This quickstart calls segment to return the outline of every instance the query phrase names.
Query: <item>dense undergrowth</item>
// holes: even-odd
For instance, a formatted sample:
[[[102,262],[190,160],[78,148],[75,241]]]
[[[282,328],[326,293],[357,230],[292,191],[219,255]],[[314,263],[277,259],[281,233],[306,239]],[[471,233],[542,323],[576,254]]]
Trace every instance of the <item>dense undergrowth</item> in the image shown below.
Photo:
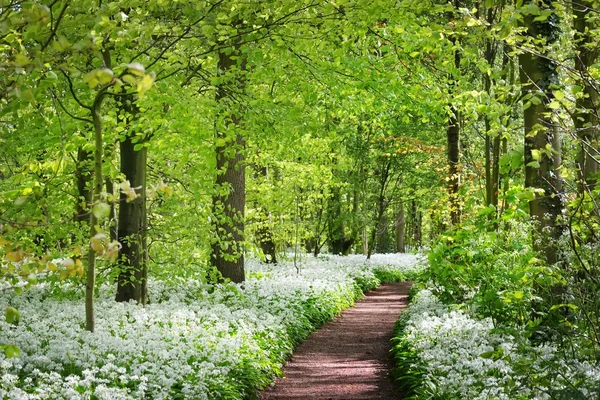
[[[576,260],[568,259],[569,249],[565,248],[563,256],[569,267],[562,265],[550,266],[538,259],[532,248],[527,226],[514,220],[497,230],[486,229],[483,217],[479,224],[465,225],[439,238],[429,255],[429,266],[413,287],[413,295],[410,306],[397,322],[392,352],[395,362],[393,374],[408,399],[600,399],[600,369],[594,321],[599,312],[592,302],[584,301],[593,291],[593,281],[581,279]]]
[[[7,359],[0,355],[0,399],[234,399],[255,398],[257,389],[267,386],[280,371],[281,365],[291,354],[295,346],[317,327],[351,305],[367,291],[377,287],[381,281],[399,281],[417,274],[416,256],[376,256],[367,264],[362,256],[344,257],[307,258],[296,264],[285,262],[272,266],[252,262],[248,265],[249,277],[243,289],[233,284],[213,286],[188,279],[179,283],[151,281],[151,302],[147,307],[113,302],[113,289],[103,287],[97,306],[97,329],[94,334],[84,330],[82,287],[64,284],[54,287],[38,287],[16,297],[7,293],[0,295],[0,302],[19,309],[23,317],[17,325],[0,321],[0,342],[17,344],[21,352],[20,357]]]

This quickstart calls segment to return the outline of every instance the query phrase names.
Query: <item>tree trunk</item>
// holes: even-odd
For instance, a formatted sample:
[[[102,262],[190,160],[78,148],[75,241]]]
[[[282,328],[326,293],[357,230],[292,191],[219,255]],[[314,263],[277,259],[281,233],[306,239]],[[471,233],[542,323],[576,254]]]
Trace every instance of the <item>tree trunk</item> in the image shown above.
[[[120,198],[118,225],[118,236],[122,247],[119,253],[119,271],[116,301],[125,301],[134,300],[144,305],[147,301],[143,296],[142,286],[147,279],[145,275],[145,255],[146,251],[144,247],[146,232],[146,175],[147,149],[143,146],[138,151],[134,150],[133,135],[128,135],[120,145],[121,164],[120,171],[125,175],[125,179],[129,181],[137,196],[133,201],[127,199],[127,194],[122,192]]]
[[[328,235],[328,239],[331,253],[337,255],[347,255],[350,248],[354,242],[354,240],[351,236],[349,239],[346,235],[345,225],[343,220],[342,209],[342,198],[340,188],[334,188],[333,191],[332,196],[329,201],[329,206],[327,215]]]
[[[87,257],[87,263],[85,293],[85,310],[86,330],[94,333],[95,327],[95,311],[94,296],[96,280],[96,252],[92,246],[92,239],[98,233],[97,228],[99,223],[99,219],[93,211],[89,214],[90,244]],[[103,184],[103,139],[101,109],[102,103],[106,92],[103,90],[97,93],[93,104],[90,110],[92,117],[94,128],[94,141],[95,143],[93,165],[94,165],[94,183],[92,195],[92,203],[100,200]]]
[[[147,269],[145,263],[147,250],[145,247],[147,231],[146,212],[147,148],[143,145],[147,138],[141,140],[132,130],[131,121],[138,117],[139,110],[133,97],[123,98],[120,112],[127,124],[129,132],[120,144],[120,170],[137,196],[132,200],[131,193],[122,190],[120,196],[117,227],[117,236],[121,244],[118,260],[118,271],[116,301],[128,301],[133,300],[141,304],[146,304],[147,300],[142,290],[147,280]]]
[[[395,226],[396,230],[396,252],[401,253],[405,253],[405,223],[404,204],[405,203],[401,202],[399,208],[398,214],[396,220]]]
[[[412,200],[411,210],[413,225],[413,238],[414,236],[413,245],[414,248],[419,248],[422,244],[422,235],[421,226],[422,218],[421,214],[418,210],[416,200]]]
[[[75,173],[77,192],[77,198],[74,219],[77,222],[89,222],[89,206],[91,202],[91,190],[93,174],[92,176],[93,153],[84,149],[83,147],[79,147],[77,151],[77,162],[75,168]]]
[[[484,115],[485,135],[485,164],[486,186],[486,204],[495,208],[496,212],[490,215],[490,219],[495,219],[498,214],[497,205],[498,207],[499,177],[499,159],[500,135],[497,133],[492,136],[490,119],[487,113]],[[487,38],[484,56],[491,71],[493,71],[497,52],[497,45],[493,38]],[[492,96],[492,77],[487,73],[483,73],[484,84],[484,88],[490,100]],[[495,12],[493,7],[488,7],[485,13],[486,22],[490,25],[494,23]]]
[[[216,99],[218,104],[222,107],[221,116],[225,121],[216,123],[216,162],[217,168],[216,191],[213,197],[213,210],[216,217],[215,228],[217,239],[212,246],[211,262],[221,274],[222,278],[238,283],[245,281],[244,262],[244,225],[246,194],[245,189],[245,163],[243,153],[245,149],[245,140],[241,132],[242,124],[241,109],[235,110],[239,105],[232,93],[241,92],[244,86],[244,78],[241,73],[245,71],[246,65],[238,41],[228,49],[219,51],[218,58],[218,73],[224,82],[217,87]]]
[[[598,57],[598,49],[596,41],[591,32],[597,29],[597,23],[589,20],[590,11],[594,10],[592,1],[582,0],[573,4],[574,23],[576,46],[576,68],[579,74],[580,84],[583,88],[583,96],[576,97],[576,108],[573,120],[575,129],[580,142],[577,162],[580,173],[580,179],[579,190],[581,194],[593,190],[596,184],[596,175],[598,171],[598,160],[600,156],[598,106],[598,92],[589,81],[593,79],[590,75],[589,69],[596,61]]]
[[[544,256],[549,265],[558,262],[557,242],[561,234],[561,226],[559,220],[562,214],[562,195],[559,191],[560,183],[559,171],[554,168],[556,156],[546,148],[552,148],[555,141],[552,121],[547,115],[552,111],[548,106],[554,97],[551,85],[558,82],[558,75],[556,65],[542,50],[542,54],[533,54],[529,52],[525,52],[519,56],[521,66],[520,75],[523,97],[535,96],[541,101],[535,101],[524,111],[525,147],[525,184],[527,188],[540,189],[541,193],[537,192],[534,199],[529,202],[531,218],[537,223],[534,234],[534,246],[539,253]],[[549,46],[558,39],[558,33],[555,29],[557,16],[553,13],[546,21],[534,21],[534,17],[530,15],[525,16],[525,26],[530,37],[537,40],[542,37]]]
[[[379,191],[377,199],[376,211],[373,229],[371,232],[371,236],[369,241],[367,255],[367,259],[371,259],[370,258],[376,245],[376,240],[378,233],[381,229],[382,220],[387,207],[387,203],[385,194],[389,179],[391,166],[391,161],[387,160],[381,167],[378,174],[379,176]]]
[[[460,204],[459,199],[460,173],[460,120],[458,107],[451,102],[447,125],[447,141],[448,163],[449,168],[448,172],[449,176],[448,185],[451,221],[454,226],[460,222]],[[460,52],[456,37],[451,36],[450,40],[454,48],[454,65],[456,70],[454,76],[451,76],[451,88],[457,88],[457,77],[460,67]],[[460,6],[460,0],[455,0],[455,6],[457,10]],[[449,95],[454,96],[453,90],[451,89]]]
[[[110,207],[109,223],[110,235],[110,241],[118,241],[118,221],[117,210],[115,202],[111,202]],[[105,182],[106,190],[109,196],[112,195],[114,196],[114,183],[110,178],[106,178]]]
[[[277,263],[276,246],[273,235],[273,226],[271,213],[259,204],[256,201],[254,205],[258,215],[258,227],[256,230],[256,238],[260,247],[264,257],[263,262],[275,264]],[[268,183],[269,177],[269,170],[268,165],[264,165],[264,167],[258,165],[255,169],[258,174],[260,174]]]

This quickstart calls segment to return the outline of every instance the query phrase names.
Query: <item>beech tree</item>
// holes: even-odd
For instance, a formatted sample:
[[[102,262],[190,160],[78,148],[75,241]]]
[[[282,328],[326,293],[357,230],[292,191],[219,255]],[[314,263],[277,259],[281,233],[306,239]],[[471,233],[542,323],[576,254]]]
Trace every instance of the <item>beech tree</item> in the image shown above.
[[[548,47],[557,41],[559,33],[554,27],[558,24],[557,15],[550,5],[539,5],[535,2],[526,2],[520,10],[523,16],[523,25],[526,30],[528,42],[541,40],[545,47],[540,51],[537,47],[535,52],[528,48],[519,56],[521,81],[524,105],[524,122],[525,186],[534,190],[534,198],[529,202],[530,214],[537,224],[537,234],[534,239],[535,245],[545,257],[548,263],[553,264],[558,261],[557,242],[562,233],[563,194],[558,160],[561,156],[561,149],[556,145],[558,132],[554,129],[555,123],[552,118],[552,109],[550,105],[555,97],[559,82],[557,63],[548,54]]]

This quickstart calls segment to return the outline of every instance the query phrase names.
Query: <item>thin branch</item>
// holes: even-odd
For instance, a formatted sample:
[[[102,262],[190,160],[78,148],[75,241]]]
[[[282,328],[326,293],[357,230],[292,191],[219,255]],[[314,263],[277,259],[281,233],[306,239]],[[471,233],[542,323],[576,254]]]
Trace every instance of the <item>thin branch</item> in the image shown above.
[[[75,93],[71,79],[65,71],[61,69],[61,73],[64,75],[67,80],[69,88],[70,91],[74,99],[80,106],[81,107],[86,109],[90,111],[92,111],[92,106],[87,105],[80,101],[76,94]]]
[[[56,95],[52,89],[51,88],[52,97],[57,101],[60,106],[65,112],[68,115],[72,118],[76,120],[82,121],[93,125],[93,121],[89,119],[83,117],[79,117],[69,112]]]
[[[64,5],[60,12],[55,24],[54,25],[49,36],[42,46],[40,51],[44,51],[50,43],[56,34],[59,25],[64,15],[66,10],[70,3],[70,0],[67,0]]]

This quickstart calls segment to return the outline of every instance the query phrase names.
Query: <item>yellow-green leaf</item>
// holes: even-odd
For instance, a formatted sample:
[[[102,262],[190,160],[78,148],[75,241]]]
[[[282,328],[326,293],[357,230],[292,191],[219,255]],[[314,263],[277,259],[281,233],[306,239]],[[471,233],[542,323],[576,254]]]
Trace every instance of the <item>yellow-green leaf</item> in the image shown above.
[[[8,358],[12,358],[19,357],[20,355],[20,349],[15,345],[13,344],[9,344],[4,346],[4,352],[6,357]]]
[[[92,212],[96,218],[101,219],[108,217],[110,214],[111,208],[108,204],[104,203],[96,203],[92,208]]]
[[[22,67],[27,65],[30,64],[31,60],[28,57],[28,56],[22,53],[15,55],[15,65]]]
[[[141,77],[145,75],[145,69],[143,65],[139,63],[131,63],[127,65],[128,71],[129,72],[133,75]]]
[[[17,309],[13,308],[15,307],[8,306],[5,311],[6,321],[10,324],[14,324],[20,321],[21,316]]]
[[[563,100],[565,97],[565,95],[563,91],[555,91],[554,93],[554,97],[559,101]]]
[[[560,108],[560,103],[558,101],[554,100],[548,104],[548,107],[551,109],[557,110],[556,109]]]
[[[114,76],[114,74],[112,70],[105,68],[100,69],[96,70],[96,77],[101,85],[105,85],[111,82]]]

